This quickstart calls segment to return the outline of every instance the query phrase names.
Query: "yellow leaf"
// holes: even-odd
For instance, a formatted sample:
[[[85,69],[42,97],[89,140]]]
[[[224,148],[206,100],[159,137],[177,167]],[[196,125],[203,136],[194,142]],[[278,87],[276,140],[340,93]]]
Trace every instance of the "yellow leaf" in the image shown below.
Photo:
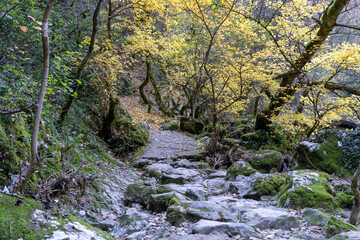
[[[38,21],[36,21],[37,24],[42,25],[42,22]]]
[[[30,60],[30,58],[26,58],[24,59],[25,61]]]
[[[25,26],[22,26],[20,27],[23,32],[27,32],[28,30],[29,29]]]
[[[29,15],[27,16],[32,19],[34,21],[36,21],[35,18]]]
[[[37,27],[33,26],[33,28],[41,31],[42,29],[39,27]]]

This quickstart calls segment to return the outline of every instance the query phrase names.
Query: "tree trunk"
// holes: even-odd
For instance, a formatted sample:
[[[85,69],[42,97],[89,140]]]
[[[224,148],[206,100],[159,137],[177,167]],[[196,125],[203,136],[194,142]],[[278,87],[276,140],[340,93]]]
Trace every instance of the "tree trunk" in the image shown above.
[[[153,77],[151,68],[151,64],[147,57],[146,63],[147,69],[147,76],[152,84],[154,91],[155,98],[157,105],[158,103],[159,108],[165,115],[169,116],[173,116],[173,115],[164,104],[162,99],[160,91],[157,85],[156,81]]]
[[[360,211],[360,193],[358,187],[358,182],[360,175],[360,163],[355,173],[354,174],[351,185],[351,190],[353,191],[354,195],[354,201],[353,205],[352,210],[349,221],[350,223],[351,224],[356,226],[356,225]]]
[[[42,111],[45,95],[47,84],[49,72],[49,57],[50,53],[49,46],[49,32],[48,25],[49,27],[48,21],[51,10],[54,4],[55,0],[50,0],[47,5],[44,12],[42,23],[42,40],[44,60],[43,71],[43,77],[41,83],[41,87],[38,98],[37,105],[32,132],[31,143],[31,161],[29,166],[24,169],[19,177],[19,181],[17,186],[17,190],[22,191],[24,186],[33,173],[37,170],[40,164],[40,160],[38,156],[37,147],[37,142]]]
[[[148,71],[151,71],[149,67],[148,66],[148,57],[146,57],[146,77],[144,81],[139,87],[139,92],[140,96],[146,105],[147,104],[151,104],[151,102],[147,97],[144,91],[145,86],[150,82],[150,74],[152,74]]]
[[[108,144],[111,139],[112,135],[112,125],[116,118],[116,108],[118,104],[118,100],[112,96],[110,96],[109,99],[109,109],[107,114],[104,118],[103,123],[102,130],[101,130],[103,138]]]
[[[269,106],[257,115],[256,119],[255,128],[258,129],[268,130],[269,126],[272,122],[271,123],[271,118],[279,114],[283,106],[287,103],[288,99],[296,93],[296,89],[292,87],[292,85],[297,76],[301,74],[304,67],[312,58],[329,35],[330,33],[336,25],[336,21],[339,15],[344,8],[349,2],[351,0],[333,0],[328,7],[325,12],[323,16],[323,20],[317,33],[315,37],[306,45],[305,49],[300,56],[296,59],[294,63],[288,72],[279,75],[274,79],[281,79],[280,85],[279,89],[275,95],[270,101]]]
[[[88,51],[86,55],[78,67],[76,75],[76,80],[77,80],[72,88],[73,90],[73,94],[68,97],[66,102],[61,111],[61,113],[58,122],[57,121],[58,128],[61,128],[63,124],[67,114],[69,111],[76,96],[76,94],[80,86],[81,79],[83,71],[86,65],[91,58],[93,54],[97,31],[98,29],[98,17],[103,0],[98,0],[98,2],[95,11],[93,15],[93,28],[92,32],[90,45],[88,49]]]

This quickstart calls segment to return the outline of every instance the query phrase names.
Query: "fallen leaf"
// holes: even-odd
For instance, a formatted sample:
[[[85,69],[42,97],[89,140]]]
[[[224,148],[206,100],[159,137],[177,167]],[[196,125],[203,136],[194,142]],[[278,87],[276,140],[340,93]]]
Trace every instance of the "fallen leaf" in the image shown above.
[[[25,26],[22,26],[20,27],[23,32],[27,32],[28,30],[29,29]]]

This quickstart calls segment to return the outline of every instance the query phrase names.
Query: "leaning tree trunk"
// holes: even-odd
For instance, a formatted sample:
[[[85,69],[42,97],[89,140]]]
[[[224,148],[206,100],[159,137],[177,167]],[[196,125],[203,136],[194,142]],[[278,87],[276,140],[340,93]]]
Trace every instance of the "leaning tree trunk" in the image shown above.
[[[296,93],[296,89],[292,85],[297,76],[301,74],[304,67],[312,58],[319,49],[330,33],[336,25],[337,18],[341,12],[350,1],[351,0],[333,0],[325,11],[322,22],[318,31],[315,37],[306,45],[305,49],[301,55],[297,58],[292,66],[288,72],[278,75],[275,79],[281,79],[280,85],[279,89],[275,95],[271,97],[268,107],[261,112],[257,115],[255,124],[255,128],[258,129],[268,130],[271,123],[271,118],[279,114],[284,105],[287,103],[288,99]]]
[[[358,181],[360,177],[360,163],[355,173],[354,174],[351,185],[351,190],[353,191],[354,195],[354,201],[353,205],[352,210],[349,221],[350,223],[351,224],[356,226],[356,225],[360,211],[360,192],[358,188]]]
[[[54,4],[55,0],[50,0],[47,5],[44,12],[42,23],[42,40],[44,60],[43,71],[43,77],[41,83],[41,87],[38,98],[37,105],[37,109],[35,114],[34,123],[32,131],[31,144],[31,160],[30,165],[23,170],[22,171],[19,177],[19,181],[17,186],[17,190],[21,191],[28,180],[31,176],[38,168],[40,164],[40,160],[38,156],[37,147],[37,142],[42,111],[49,73],[49,57],[50,53],[49,48],[49,32],[48,25],[49,27],[48,21],[51,10]]]
[[[78,67],[76,75],[76,80],[77,80],[72,88],[73,90],[73,94],[68,97],[66,102],[61,111],[61,113],[59,119],[57,123],[58,127],[61,128],[69,111],[76,96],[75,94],[78,90],[80,86],[82,74],[84,69],[86,65],[93,55],[95,42],[96,40],[96,36],[98,28],[98,17],[103,0],[99,0],[96,7],[95,11],[93,15],[93,27],[90,44],[88,51],[86,55]]]

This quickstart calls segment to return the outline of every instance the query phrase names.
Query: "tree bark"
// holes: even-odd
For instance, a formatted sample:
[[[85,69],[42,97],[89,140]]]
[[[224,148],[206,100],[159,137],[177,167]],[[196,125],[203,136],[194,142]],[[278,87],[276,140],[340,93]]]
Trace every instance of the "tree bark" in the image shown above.
[[[146,59],[146,77],[144,81],[139,87],[139,92],[140,96],[146,105],[147,104],[151,104],[151,102],[147,97],[144,91],[145,86],[150,82],[150,76],[151,72],[150,72],[151,70],[148,65],[149,61],[147,56]]]
[[[297,76],[301,74],[304,67],[312,58],[319,49],[330,33],[336,25],[336,21],[339,15],[344,8],[351,0],[333,0],[328,7],[325,12],[323,16],[323,20],[318,31],[316,35],[306,46],[302,53],[295,61],[292,65],[289,71],[279,75],[274,79],[281,79],[280,87],[273,99],[270,100],[268,107],[258,114],[256,118],[255,128],[258,129],[268,130],[271,123],[271,118],[279,114],[283,106],[287,103],[288,99],[296,93],[296,89],[292,85]]]
[[[118,102],[118,100],[111,95],[110,94],[109,101],[109,109],[107,115],[104,117],[102,129],[102,134],[103,138],[108,144],[112,137],[112,125],[116,118],[116,109]]]
[[[356,225],[360,211],[360,192],[358,188],[358,181],[360,177],[360,163],[355,173],[354,174],[351,185],[351,190],[353,191],[354,195],[354,201],[353,205],[352,210],[349,221],[350,223],[351,224],[356,226]]]
[[[76,75],[76,80],[77,80],[72,88],[73,90],[73,94],[68,97],[66,102],[62,109],[59,119],[57,123],[58,128],[61,128],[69,111],[76,96],[75,94],[76,94],[80,86],[81,79],[83,71],[84,70],[86,65],[93,55],[95,42],[96,40],[96,36],[98,28],[98,17],[103,0],[98,0],[98,2],[95,11],[93,15],[93,26],[90,44],[88,51],[86,55],[78,67]]]
[[[49,73],[49,60],[50,56],[49,43],[49,32],[48,25],[49,27],[48,21],[51,10],[54,4],[55,0],[50,0],[47,5],[44,12],[42,23],[42,40],[44,60],[43,69],[43,77],[41,83],[41,87],[38,98],[37,105],[32,132],[31,143],[31,161],[29,166],[24,169],[19,177],[19,181],[17,186],[17,190],[21,191],[26,183],[33,173],[37,170],[39,165],[40,165],[40,161],[37,150],[37,142],[42,111],[45,95]]]

